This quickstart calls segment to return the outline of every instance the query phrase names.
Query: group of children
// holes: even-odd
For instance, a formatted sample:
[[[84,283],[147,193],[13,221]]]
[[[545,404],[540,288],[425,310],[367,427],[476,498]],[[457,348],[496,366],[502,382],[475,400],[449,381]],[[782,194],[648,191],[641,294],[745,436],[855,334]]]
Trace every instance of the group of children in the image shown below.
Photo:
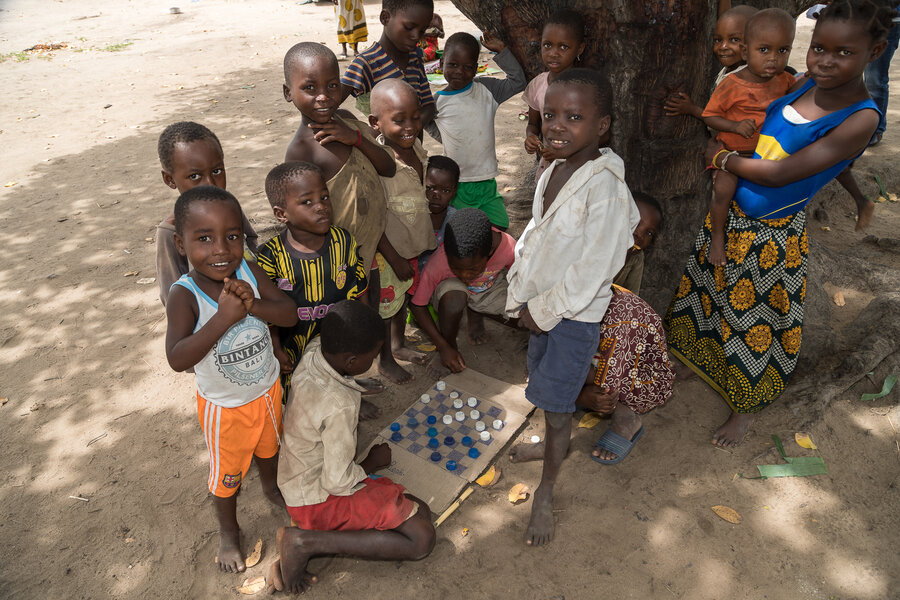
[[[545,412],[546,442],[513,451],[512,460],[544,459],[541,483],[536,491],[525,543],[541,546],[553,537],[553,486],[569,445],[572,416],[578,404],[613,415],[613,424],[592,455],[599,463],[614,464],[623,459],[643,433],[638,415],[667,400],[672,380],[661,321],[641,299],[613,283],[639,290],[643,255],[662,223],[660,206],[650,198],[629,192],[623,161],[608,147],[613,100],[610,84],[602,73],[577,66],[585,45],[584,19],[569,10],[553,15],[544,26],[540,48],[547,71],[527,85],[522,67],[498,39],[455,33],[447,39],[442,60],[446,87],[432,97],[418,44],[434,18],[431,0],[384,0],[380,18],[385,30],[379,42],[359,54],[341,76],[336,56],[322,44],[301,41],[285,54],[283,96],[301,112],[300,124],[280,164],[266,176],[265,192],[283,232],[261,245],[236,200],[226,189],[224,154],[217,136],[201,125],[182,121],[165,129],[158,146],[164,182],[180,193],[173,213],[157,227],[159,291],[169,317],[165,351],[172,369],[196,373],[198,414],[210,456],[209,486],[220,528],[219,567],[228,572],[244,571],[236,513],[236,493],[254,461],[268,500],[287,510],[295,525],[278,531],[279,557],[269,574],[272,588],[300,593],[316,579],[305,570],[310,556],[333,553],[392,560],[424,558],[436,539],[427,505],[387,478],[371,475],[391,462],[389,446],[376,444],[362,462],[355,461],[358,420],[377,416],[379,410],[361,396],[380,390],[376,381],[357,379],[378,359],[379,373],[398,384],[413,378],[396,360],[425,364],[427,355],[404,346],[407,310],[438,350],[428,366],[434,375],[466,368],[456,339],[465,314],[471,344],[486,342],[484,316],[529,330],[527,399]],[[541,160],[530,222],[517,241],[504,231],[510,223],[497,184],[494,120],[499,105],[524,89],[529,110],[525,149]],[[791,87],[782,74],[794,29],[779,12],[761,11],[746,23],[747,68],[727,75],[735,98],[747,90]],[[742,107],[737,115],[726,108],[710,125],[745,138],[759,110]],[[475,78],[481,44],[493,51],[507,78]],[[711,213],[716,227],[735,187],[723,165]],[[420,140],[425,129],[443,144],[443,155],[427,157]],[[338,106],[352,93],[365,116],[363,122]],[[709,260],[724,244],[714,234]]]

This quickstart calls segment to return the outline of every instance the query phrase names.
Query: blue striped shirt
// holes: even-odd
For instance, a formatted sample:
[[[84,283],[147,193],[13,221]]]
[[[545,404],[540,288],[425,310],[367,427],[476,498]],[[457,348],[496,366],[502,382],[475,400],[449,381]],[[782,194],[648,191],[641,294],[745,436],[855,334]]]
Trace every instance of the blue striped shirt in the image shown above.
[[[409,59],[405,70],[401,71],[396,64],[387,54],[379,42],[375,42],[372,46],[355,57],[341,77],[341,83],[351,88],[351,92],[354,97],[370,92],[374,85],[383,79],[394,78],[402,78],[416,90],[422,106],[433,105],[434,101],[424,67],[424,54],[420,47],[409,53]]]

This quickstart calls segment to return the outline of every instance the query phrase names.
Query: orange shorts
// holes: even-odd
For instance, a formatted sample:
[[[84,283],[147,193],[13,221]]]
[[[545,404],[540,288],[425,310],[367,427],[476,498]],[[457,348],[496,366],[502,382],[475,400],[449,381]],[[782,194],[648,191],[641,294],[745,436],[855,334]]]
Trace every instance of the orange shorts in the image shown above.
[[[280,383],[277,379],[275,384],[262,396],[242,406],[234,408],[224,408],[207,401],[197,393],[198,417],[203,430],[210,461],[210,470],[208,482],[209,491],[217,497],[230,497],[236,493],[251,464],[253,456],[265,459],[275,456],[278,451],[281,432],[282,410],[282,391]]]

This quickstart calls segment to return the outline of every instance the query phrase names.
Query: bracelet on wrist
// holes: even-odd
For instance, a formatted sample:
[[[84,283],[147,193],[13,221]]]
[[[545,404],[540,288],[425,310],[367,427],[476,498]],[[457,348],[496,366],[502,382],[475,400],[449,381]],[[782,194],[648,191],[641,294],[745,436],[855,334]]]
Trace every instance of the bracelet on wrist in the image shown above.
[[[359,147],[362,141],[362,136],[361,131],[357,130],[358,135],[358,139],[357,140],[353,145],[353,147]]]
[[[738,153],[737,151],[729,151],[723,158],[720,165],[719,169],[728,172],[726,168],[726,164],[729,159],[729,158]]]

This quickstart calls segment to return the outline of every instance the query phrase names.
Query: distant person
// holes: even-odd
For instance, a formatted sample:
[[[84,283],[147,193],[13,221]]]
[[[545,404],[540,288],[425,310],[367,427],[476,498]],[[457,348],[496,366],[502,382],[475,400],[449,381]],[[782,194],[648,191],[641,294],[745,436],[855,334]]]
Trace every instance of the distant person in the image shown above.
[[[368,36],[363,0],[332,0],[335,5],[335,10],[337,22],[337,33],[338,41],[342,47],[342,52],[336,56],[340,60],[348,59],[347,44],[351,46],[354,56],[358,56],[358,44],[367,40]]]

